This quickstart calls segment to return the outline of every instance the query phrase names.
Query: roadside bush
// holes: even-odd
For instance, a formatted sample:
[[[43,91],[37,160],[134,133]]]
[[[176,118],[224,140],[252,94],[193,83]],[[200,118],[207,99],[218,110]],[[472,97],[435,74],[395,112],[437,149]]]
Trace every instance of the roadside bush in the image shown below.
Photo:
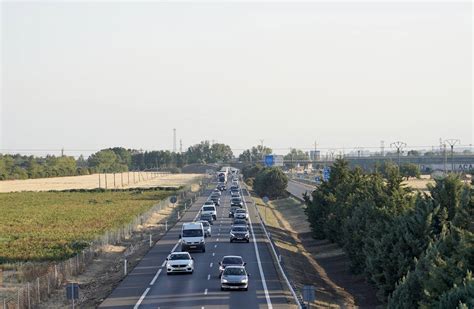
[[[253,182],[253,188],[258,195],[262,197],[266,196],[270,198],[276,198],[286,196],[286,189],[288,182],[288,178],[286,174],[279,168],[275,167],[265,168],[258,173],[255,178]]]

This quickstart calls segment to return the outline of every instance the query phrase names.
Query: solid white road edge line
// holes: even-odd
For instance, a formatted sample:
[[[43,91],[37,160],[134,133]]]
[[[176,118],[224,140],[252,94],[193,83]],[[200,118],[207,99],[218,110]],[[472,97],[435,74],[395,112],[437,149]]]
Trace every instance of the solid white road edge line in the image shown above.
[[[210,280],[210,274],[208,274],[207,280]]]
[[[207,295],[208,294],[208,290],[207,287],[204,291],[204,295]]]
[[[154,285],[154,284],[156,281],[159,275],[161,274],[162,270],[163,269],[159,269],[158,271],[150,283],[150,285]]]
[[[161,267],[164,267],[166,264],[166,260],[162,263]]]
[[[146,296],[150,290],[150,288],[147,288],[141,296],[137,303],[135,304],[134,309],[138,309],[143,300]]]
[[[300,304],[297,296],[295,291],[291,285],[280,263],[277,263],[282,275],[283,275],[284,279],[286,282],[291,292],[298,307],[298,308],[302,308],[301,304]],[[268,233],[263,223],[261,223],[261,225],[266,236],[268,240],[273,253],[276,259],[277,258],[278,260],[277,254],[272,242],[271,241]],[[257,207],[255,203],[253,203],[257,212],[257,215],[260,216],[260,214]],[[248,195],[250,196],[250,195],[247,190]]]
[[[210,266],[211,269],[213,265],[213,264],[211,261]]]
[[[262,280],[262,284],[267,304],[268,308],[271,309],[273,308],[272,305],[267,286],[266,282],[265,277],[261,263],[259,252],[251,220],[249,215],[249,223],[252,235],[254,247],[255,247],[255,252],[257,260],[257,262],[260,274]],[[249,211],[241,188],[241,195],[243,198],[244,204],[248,214]]]

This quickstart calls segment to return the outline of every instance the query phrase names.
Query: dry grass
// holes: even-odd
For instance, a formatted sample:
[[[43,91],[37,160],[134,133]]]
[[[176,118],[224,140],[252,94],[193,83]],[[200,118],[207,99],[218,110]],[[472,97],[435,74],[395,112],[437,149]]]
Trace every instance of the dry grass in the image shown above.
[[[80,176],[64,177],[42,178],[36,179],[0,181],[0,192],[38,191],[62,190],[77,189],[84,189],[105,188],[105,183],[109,189],[116,188],[145,187],[177,187],[197,182],[204,175],[198,174],[161,174],[155,175],[149,172],[128,172],[130,173],[102,174],[97,174]]]
[[[422,175],[419,179],[415,178],[412,178],[408,180],[403,182],[403,184],[404,184],[411,188],[415,190],[426,191],[427,191],[427,188],[428,184],[435,184],[435,180],[431,179],[430,175]]]

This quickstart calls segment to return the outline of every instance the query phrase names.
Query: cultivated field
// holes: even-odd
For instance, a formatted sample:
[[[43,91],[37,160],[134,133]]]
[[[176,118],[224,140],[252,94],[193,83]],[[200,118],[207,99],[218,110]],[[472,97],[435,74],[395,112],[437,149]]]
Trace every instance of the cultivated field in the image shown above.
[[[106,231],[130,222],[135,216],[144,212],[160,200],[173,193],[175,191],[152,190],[132,190],[130,191],[79,192],[22,192],[0,193],[0,264],[21,261],[35,261],[58,260],[72,256],[87,246],[89,242],[97,236],[103,235]]]
[[[0,192],[37,191],[63,190],[78,189],[83,189],[106,188],[119,188],[142,187],[176,187],[188,185],[194,182],[204,175],[198,174],[159,174],[148,172],[125,172],[127,173],[105,174],[98,174],[79,176],[46,178],[22,180],[16,180],[0,181]]]

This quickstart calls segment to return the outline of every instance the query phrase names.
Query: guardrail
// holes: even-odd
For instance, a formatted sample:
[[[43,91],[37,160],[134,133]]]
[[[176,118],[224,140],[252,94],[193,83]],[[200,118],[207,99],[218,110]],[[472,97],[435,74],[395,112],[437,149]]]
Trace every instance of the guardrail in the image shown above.
[[[249,191],[246,185],[245,191],[250,198],[252,203],[255,208],[258,215],[260,219],[260,223],[267,238],[269,242],[274,259],[294,299],[299,308],[302,309],[306,308],[303,301],[302,296],[297,294],[295,289],[289,279],[282,265],[281,257],[278,253],[275,245],[269,233],[268,233],[264,222],[256,204]]]

